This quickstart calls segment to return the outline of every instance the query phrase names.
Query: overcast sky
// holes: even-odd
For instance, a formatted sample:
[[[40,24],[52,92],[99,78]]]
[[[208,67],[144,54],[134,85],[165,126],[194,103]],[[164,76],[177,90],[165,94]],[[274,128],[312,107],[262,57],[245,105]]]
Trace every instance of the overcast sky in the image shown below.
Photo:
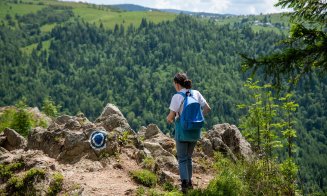
[[[132,4],[141,5],[146,7],[155,8],[175,9],[188,11],[201,12],[219,13],[224,14],[242,14],[240,15],[267,13],[274,13],[286,11],[281,9],[280,7],[273,7],[277,0],[65,0],[68,1],[80,1],[97,4],[104,4],[108,5],[113,4]]]

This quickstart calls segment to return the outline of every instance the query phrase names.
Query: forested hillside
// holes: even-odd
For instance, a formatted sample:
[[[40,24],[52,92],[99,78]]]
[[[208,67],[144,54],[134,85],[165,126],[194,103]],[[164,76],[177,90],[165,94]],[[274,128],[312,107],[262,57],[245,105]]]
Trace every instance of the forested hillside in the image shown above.
[[[87,20],[87,14],[80,12],[76,15],[76,10],[71,3],[66,6],[62,3],[55,6],[42,5],[43,7],[33,13],[17,14],[7,14],[3,18],[0,30],[0,106],[13,105],[24,97],[27,99],[28,105],[41,107],[43,100],[49,95],[61,108],[62,112],[73,114],[83,112],[89,119],[95,119],[108,102],[118,105],[134,129],[138,130],[140,126],[155,123],[163,130],[167,131],[172,128],[167,126],[165,121],[170,100],[174,92],[172,81],[174,74],[179,71],[185,71],[192,80],[195,89],[199,89],[212,107],[212,112],[207,118],[206,129],[215,124],[227,122],[238,125],[242,111],[235,106],[241,103],[249,103],[248,92],[243,86],[248,76],[241,72],[241,53],[266,54],[280,49],[275,43],[285,37],[283,33],[287,24],[280,24],[280,31],[255,28],[249,19],[224,23],[220,21],[194,18],[189,16],[179,15],[173,20],[152,21],[151,17],[128,25],[118,21],[116,25],[109,25],[102,21]],[[327,91],[327,79],[314,76],[303,81],[296,88],[296,101],[301,105],[297,111],[298,153],[300,188],[308,192],[326,190],[327,162],[327,108],[326,103]],[[18,9],[13,2],[5,5],[11,9]],[[266,20],[270,18],[259,16]]]

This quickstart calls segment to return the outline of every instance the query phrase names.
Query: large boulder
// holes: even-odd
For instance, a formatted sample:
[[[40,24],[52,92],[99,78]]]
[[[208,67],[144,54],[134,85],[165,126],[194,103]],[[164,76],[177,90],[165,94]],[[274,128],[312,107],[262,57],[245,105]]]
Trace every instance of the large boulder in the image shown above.
[[[23,137],[18,133],[14,130],[9,128],[5,128],[3,133],[0,137],[1,139],[1,146],[7,150],[11,151],[12,150],[23,148],[25,148],[27,144],[27,142],[25,138]]]
[[[53,158],[57,159],[62,162],[69,163],[73,163],[79,161],[83,157],[94,160],[97,160],[101,158],[101,153],[110,154],[115,154],[118,150],[118,145],[116,139],[118,137],[112,134],[108,134],[106,148],[100,151],[95,150],[91,147],[89,142],[89,138],[93,131],[103,131],[105,132],[104,128],[98,127],[82,131],[78,130],[60,129],[53,131],[41,128],[37,128],[32,131],[28,138],[28,149],[36,149],[41,150],[48,155]]]
[[[58,157],[62,150],[64,144],[65,132],[59,129],[55,131],[50,131],[46,129],[38,127],[34,129],[33,129],[31,133],[28,137],[28,143],[27,148],[30,149],[36,149],[41,150],[48,155],[53,158],[58,158]]]
[[[83,157],[88,158],[93,160],[97,160],[104,156],[116,154],[119,150],[120,145],[127,145],[129,142],[136,146],[139,146],[139,142],[134,132],[130,127],[123,115],[115,105],[108,104],[104,109],[100,116],[95,123],[91,122],[81,113],[76,116],[62,115],[54,120],[47,129],[41,128],[35,128],[33,130],[28,138],[28,149],[36,149],[41,150],[51,157],[63,162],[71,163],[79,161]],[[95,150],[90,146],[89,137],[95,131],[107,132],[107,137],[106,148],[99,150]]]
[[[121,130],[126,130],[130,131],[134,133],[131,128],[126,119],[118,108],[118,107],[112,104],[108,103],[104,109],[101,114],[96,120],[95,122],[97,126],[101,126],[105,128],[106,131],[110,132],[114,130],[114,129]],[[121,129],[116,129],[119,128]]]
[[[48,129],[55,130],[53,129],[58,128],[62,129],[64,128],[72,130],[77,130],[90,128],[95,127],[95,125],[89,121],[85,116],[84,118],[84,114],[81,113],[77,115],[79,116],[75,116],[63,115],[56,118],[55,121],[50,124]]]
[[[178,171],[178,164],[175,156],[169,152],[164,149],[159,143],[155,142],[145,141],[144,144],[145,149],[148,149],[151,153],[151,154],[154,158],[159,168],[162,169],[168,170],[177,173]]]
[[[157,125],[153,124],[149,124],[144,131],[145,133],[144,132],[145,141],[151,142],[153,143],[157,143],[161,146],[167,151],[173,154],[173,153],[175,146],[175,141],[171,138],[161,132]]]
[[[153,158],[154,158],[158,169],[160,169],[156,172],[159,172],[163,170],[170,171],[176,173],[178,173],[178,163],[175,156],[174,157],[175,144],[174,140],[161,132],[157,125],[153,124],[149,124],[147,127],[142,129],[142,133],[138,133],[138,136],[140,136],[144,137],[144,143],[143,141],[144,150],[146,151],[148,150]]]
[[[88,139],[84,133],[85,132],[79,131],[64,130],[64,132],[63,145],[60,153],[58,159],[59,161],[68,162],[74,162],[86,155],[91,155],[89,154],[93,151],[91,148],[89,144]]]
[[[226,123],[224,124],[220,124],[214,125],[212,130],[209,130],[207,136],[210,141],[211,141],[214,150],[220,150],[225,153],[230,154],[229,149],[233,154],[246,160],[250,160],[252,159],[254,155],[252,149],[251,151],[251,146],[245,139],[240,132],[238,128],[234,125],[231,125]]]

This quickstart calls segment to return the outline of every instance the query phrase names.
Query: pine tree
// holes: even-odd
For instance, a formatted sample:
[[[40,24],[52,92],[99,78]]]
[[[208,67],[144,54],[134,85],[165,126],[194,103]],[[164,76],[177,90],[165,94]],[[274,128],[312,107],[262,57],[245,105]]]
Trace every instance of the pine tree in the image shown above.
[[[58,115],[58,111],[60,107],[61,106],[57,106],[54,102],[55,101],[52,101],[50,97],[46,97],[43,102],[43,104],[42,109],[45,114],[51,117],[56,117]]]
[[[32,123],[31,116],[27,110],[26,100],[24,99],[20,100],[16,106],[17,106],[18,110],[14,115],[13,122],[12,120],[11,128],[12,128],[20,134],[25,137],[27,137],[29,133],[32,126]]]

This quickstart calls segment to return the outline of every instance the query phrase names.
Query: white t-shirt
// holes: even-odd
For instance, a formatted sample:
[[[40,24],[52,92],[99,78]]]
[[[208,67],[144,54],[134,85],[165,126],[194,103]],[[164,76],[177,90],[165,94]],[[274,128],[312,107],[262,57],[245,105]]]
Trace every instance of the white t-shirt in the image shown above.
[[[169,108],[172,111],[176,112],[177,116],[182,113],[183,107],[184,106],[181,106],[184,99],[184,97],[183,96],[179,94],[175,94],[172,98]],[[196,90],[192,90],[192,94],[194,98],[198,101],[202,108],[203,107],[206,105],[206,101],[200,92]],[[184,88],[179,91],[180,92],[186,93],[188,90]]]

